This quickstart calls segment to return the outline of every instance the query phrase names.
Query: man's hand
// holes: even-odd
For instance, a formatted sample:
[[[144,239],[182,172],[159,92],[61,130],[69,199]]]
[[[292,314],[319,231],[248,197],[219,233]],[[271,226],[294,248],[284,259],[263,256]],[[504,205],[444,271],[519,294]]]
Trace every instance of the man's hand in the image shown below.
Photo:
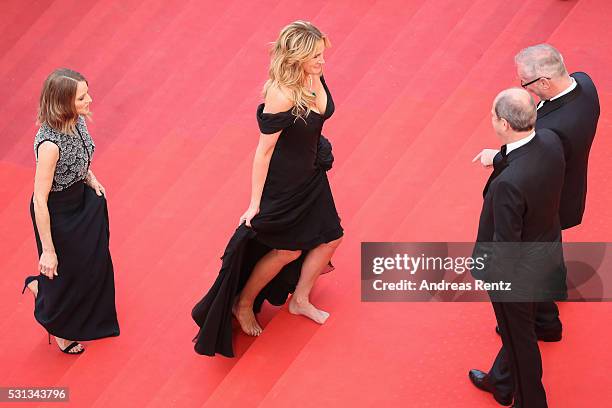
[[[480,153],[476,155],[472,161],[474,163],[478,161],[480,161],[483,167],[491,167],[493,164],[493,160],[495,156],[499,151],[500,150],[490,149],[483,149]]]

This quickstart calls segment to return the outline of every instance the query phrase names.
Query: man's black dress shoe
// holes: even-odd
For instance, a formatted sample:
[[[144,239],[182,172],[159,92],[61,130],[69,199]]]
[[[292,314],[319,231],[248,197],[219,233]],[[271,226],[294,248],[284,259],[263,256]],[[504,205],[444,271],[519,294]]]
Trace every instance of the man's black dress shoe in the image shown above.
[[[562,332],[560,331],[537,331],[536,329],[536,334],[537,338],[539,341],[548,342],[559,342],[562,338]],[[495,330],[498,335],[502,335],[498,326],[496,326]]]
[[[500,393],[488,382],[488,378],[487,373],[476,369],[469,370],[469,377],[472,383],[479,389],[483,391],[491,393],[496,401],[501,405],[508,406],[512,404],[513,396],[509,394]]]

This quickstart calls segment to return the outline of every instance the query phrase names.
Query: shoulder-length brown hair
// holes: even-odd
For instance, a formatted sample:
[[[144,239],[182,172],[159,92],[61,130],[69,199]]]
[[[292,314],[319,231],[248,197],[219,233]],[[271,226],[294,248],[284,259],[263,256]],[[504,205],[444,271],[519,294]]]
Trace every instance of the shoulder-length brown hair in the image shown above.
[[[78,118],[78,114],[76,110],[75,101],[78,82],[82,81],[87,82],[84,76],[77,72],[66,68],[59,68],[52,72],[47,78],[44,83],[40,98],[37,121],[40,125],[45,124],[58,131],[69,134],[75,132],[75,128]]]

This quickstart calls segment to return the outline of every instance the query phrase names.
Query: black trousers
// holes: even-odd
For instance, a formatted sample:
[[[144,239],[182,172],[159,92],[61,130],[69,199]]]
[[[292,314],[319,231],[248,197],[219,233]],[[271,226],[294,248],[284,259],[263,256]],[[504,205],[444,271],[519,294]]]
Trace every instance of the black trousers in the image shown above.
[[[507,354],[503,346],[488,373],[490,384],[494,386],[501,392],[505,394],[512,394],[514,391],[514,382]],[[555,302],[538,302],[534,304],[536,309],[534,323],[536,333],[549,331],[556,332],[562,330],[562,325],[559,319],[559,311]],[[503,326],[497,324],[500,328]]]
[[[539,304],[532,302],[493,302],[493,306],[500,331],[503,344],[489,373],[489,383],[501,391],[513,394],[516,407],[527,408],[547,408],[546,395],[542,382],[542,363],[535,330],[536,311]]]
[[[562,324],[559,318],[559,311],[557,305],[552,301],[547,302],[538,302],[536,307],[535,326],[536,332],[562,332]]]

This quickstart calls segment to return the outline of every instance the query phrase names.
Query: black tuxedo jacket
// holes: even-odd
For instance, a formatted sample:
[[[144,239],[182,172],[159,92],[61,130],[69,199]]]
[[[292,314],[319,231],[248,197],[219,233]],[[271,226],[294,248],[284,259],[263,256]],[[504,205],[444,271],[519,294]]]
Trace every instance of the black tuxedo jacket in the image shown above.
[[[541,301],[565,298],[565,271],[560,243],[561,239],[561,227],[559,219],[559,209],[562,190],[564,184],[565,162],[563,146],[558,135],[548,129],[540,129],[530,142],[514,150],[495,163],[494,177],[490,182],[486,191],[480,217],[476,247],[474,256],[481,256],[487,252],[487,266],[483,272],[471,271],[476,278],[491,281],[513,281],[514,295],[525,295],[519,299],[507,299],[515,301]]]
[[[577,82],[576,88],[569,93],[559,98],[544,104],[537,113],[536,129],[548,128],[554,130],[560,137],[564,147],[566,166],[565,180],[561,196],[560,215],[561,225],[563,229],[569,228],[580,224],[584,214],[587,190],[587,172],[589,153],[595,134],[600,112],[599,100],[596,88],[591,79],[586,73],[578,72],[571,75]]]
[[[592,81],[586,73],[578,72],[570,75],[578,82],[576,88],[567,94],[557,99],[545,103],[537,112],[536,129],[552,129],[561,139],[564,150],[566,165],[565,181],[563,187],[559,214],[562,229],[566,229],[580,224],[584,213],[587,190],[587,174],[589,153],[595,134],[600,112],[598,94]],[[501,156],[498,152],[494,159],[494,163],[501,160]]]

